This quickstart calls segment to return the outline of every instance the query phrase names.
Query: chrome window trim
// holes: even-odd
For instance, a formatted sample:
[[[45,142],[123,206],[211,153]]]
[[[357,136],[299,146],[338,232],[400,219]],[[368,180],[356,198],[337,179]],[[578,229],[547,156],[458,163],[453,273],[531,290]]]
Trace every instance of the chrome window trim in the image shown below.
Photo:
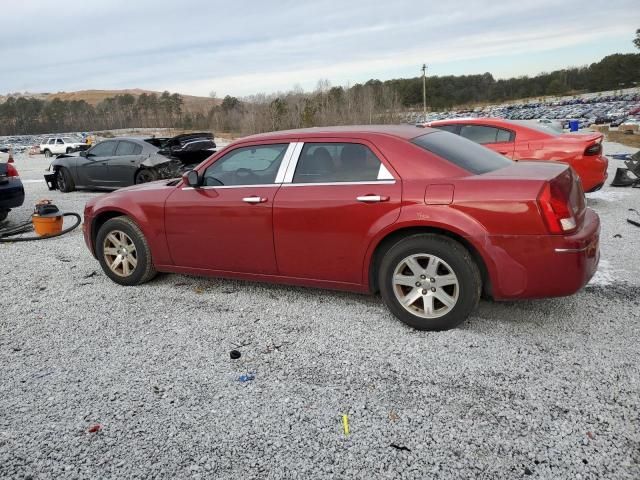
[[[182,187],[182,190],[202,190],[223,189],[227,189],[250,188],[261,188],[274,187],[278,187],[281,185],[273,183],[274,184],[259,184],[239,185],[217,186],[212,186],[190,187]]]
[[[346,182],[329,182],[307,183],[283,183],[281,187],[287,187],[310,186],[328,186],[351,185],[389,185],[397,183],[395,180],[376,180],[374,181]]]
[[[274,184],[279,184],[283,183],[287,169],[289,165],[292,156],[295,150],[297,143],[295,142],[290,142],[284,155],[279,167],[278,171],[274,180]]]
[[[391,173],[380,159],[379,158],[380,163],[380,167],[377,178],[379,180],[395,180],[395,179]]]
[[[292,155],[289,161],[283,180],[283,184],[287,184],[291,183],[294,175],[295,170],[297,166],[303,146],[304,146],[304,142],[295,142],[295,147]]]

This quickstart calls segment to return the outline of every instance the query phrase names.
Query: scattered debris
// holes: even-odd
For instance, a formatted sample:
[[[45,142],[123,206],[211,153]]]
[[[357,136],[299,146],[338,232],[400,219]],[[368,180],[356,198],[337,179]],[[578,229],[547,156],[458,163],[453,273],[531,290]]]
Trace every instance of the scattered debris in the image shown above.
[[[525,467],[524,470],[524,474],[527,475],[532,475],[533,473],[534,472],[527,467]]]
[[[99,432],[102,428],[102,425],[98,424],[93,424],[88,428],[88,432],[91,433],[95,433]]]
[[[627,219],[627,222],[637,227],[640,227],[640,222],[635,221],[630,219]]]
[[[350,429],[348,415],[344,414],[342,416],[342,422],[344,434],[347,436],[350,434]]]
[[[238,381],[244,383],[255,380],[255,374],[251,373],[247,374],[245,374],[238,377]]]
[[[590,431],[589,431],[587,432],[586,433],[587,437],[589,437],[589,439],[593,440],[595,439],[595,435]]]
[[[97,273],[95,270],[88,274],[83,276],[84,280],[85,279],[91,278],[97,275]]]
[[[393,410],[391,410],[388,415],[390,421],[395,422],[399,420],[400,420],[400,416]]]
[[[194,290],[196,294],[203,294],[205,290],[201,287],[195,287]]]
[[[405,446],[400,446],[394,443],[390,444],[390,447],[394,448],[397,450],[411,452],[411,451],[412,450]]]
[[[230,353],[230,358],[234,360],[237,359],[239,359],[241,356],[241,352],[240,352],[237,350],[231,350]]]
[[[615,238],[622,238],[622,235],[620,234],[616,234],[612,237]]]

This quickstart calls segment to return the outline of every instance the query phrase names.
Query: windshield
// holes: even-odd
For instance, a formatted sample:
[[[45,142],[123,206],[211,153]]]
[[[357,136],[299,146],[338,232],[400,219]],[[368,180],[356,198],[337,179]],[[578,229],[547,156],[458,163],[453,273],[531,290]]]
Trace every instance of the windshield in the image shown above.
[[[444,131],[435,131],[413,139],[412,143],[466,170],[475,174],[481,174],[493,171],[511,165],[511,161],[495,152],[474,142],[454,134]]]

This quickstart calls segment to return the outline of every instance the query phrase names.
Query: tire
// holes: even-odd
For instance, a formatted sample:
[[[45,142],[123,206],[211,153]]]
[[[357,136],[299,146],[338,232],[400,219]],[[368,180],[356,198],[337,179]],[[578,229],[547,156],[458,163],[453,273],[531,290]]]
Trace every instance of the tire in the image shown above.
[[[140,285],[152,279],[157,273],[153,265],[151,251],[143,233],[136,223],[128,217],[122,216],[113,218],[104,223],[99,230],[96,239],[96,253],[102,268],[106,275],[116,283],[126,286]],[[118,243],[130,251],[123,257],[119,252]],[[115,268],[110,267],[115,263]],[[120,262],[116,262],[120,256]]]
[[[73,149],[69,147],[69,148],[66,149],[66,154],[68,154],[72,152],[73,150]]]
[[[137,184],[147,183],[153,181],[157,179],[157,174],[152,169],[142,168],[136,172],[134,183]]]
[[[389,309],[399,320],[416,329],[437,331],[451,329],[465,321],[477,305],[481,294],[482,281],[479,269],[468,250],[455,240],[435,234],[418,234],[404,238],[391,247],[384,255],[378,273],[378,279],[382,298]],[[408,303],[407,308],[402,304],[401,299]]]
[[[73,179],[71,174],[67,168],[63,167],[59,167],[57,171],[56,182],[58,189],[62,192],[66,193],[71,192],[75,190],[75,183]]]
[[[44,152],[45,158],[50,158],[52,155],[50,150],[46,149]]]
[[[0,210],[0,222],[4,221],[8,216],[8,214],[10,210]]]

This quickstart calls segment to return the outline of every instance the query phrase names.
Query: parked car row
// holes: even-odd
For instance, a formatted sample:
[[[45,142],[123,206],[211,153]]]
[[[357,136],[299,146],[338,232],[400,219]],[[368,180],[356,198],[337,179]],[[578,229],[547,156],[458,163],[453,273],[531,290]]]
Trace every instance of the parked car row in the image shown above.
[[[423,123],[438,120],[466,117],[496,117],[514,120],[524,120],[547,119],[560,121],[564,128],[567,128],[569,119],[578,120],[581,129],[598,122],[603,123],[616,122],[636,113],[640,112],[640,93],[628,93],[616,95],[587,96],[547,102],[533,102],[492,105],[470,109],[462,109],[453,111],[433,112],[424,115],[415,113],[408,115],[405,120],[409,123]]]
[[[184,169],[197,164],[212,154],[216,147],[212,134],[200,132],[180,135],[169,138],[145,138],[123,137],[106,140],[98,143],[85,151],[60,155],[50,164],[45,180],[50,190],[58,189],[63,192],[70,192],[78,188],[115,189],[165,178],[179,177]]]

